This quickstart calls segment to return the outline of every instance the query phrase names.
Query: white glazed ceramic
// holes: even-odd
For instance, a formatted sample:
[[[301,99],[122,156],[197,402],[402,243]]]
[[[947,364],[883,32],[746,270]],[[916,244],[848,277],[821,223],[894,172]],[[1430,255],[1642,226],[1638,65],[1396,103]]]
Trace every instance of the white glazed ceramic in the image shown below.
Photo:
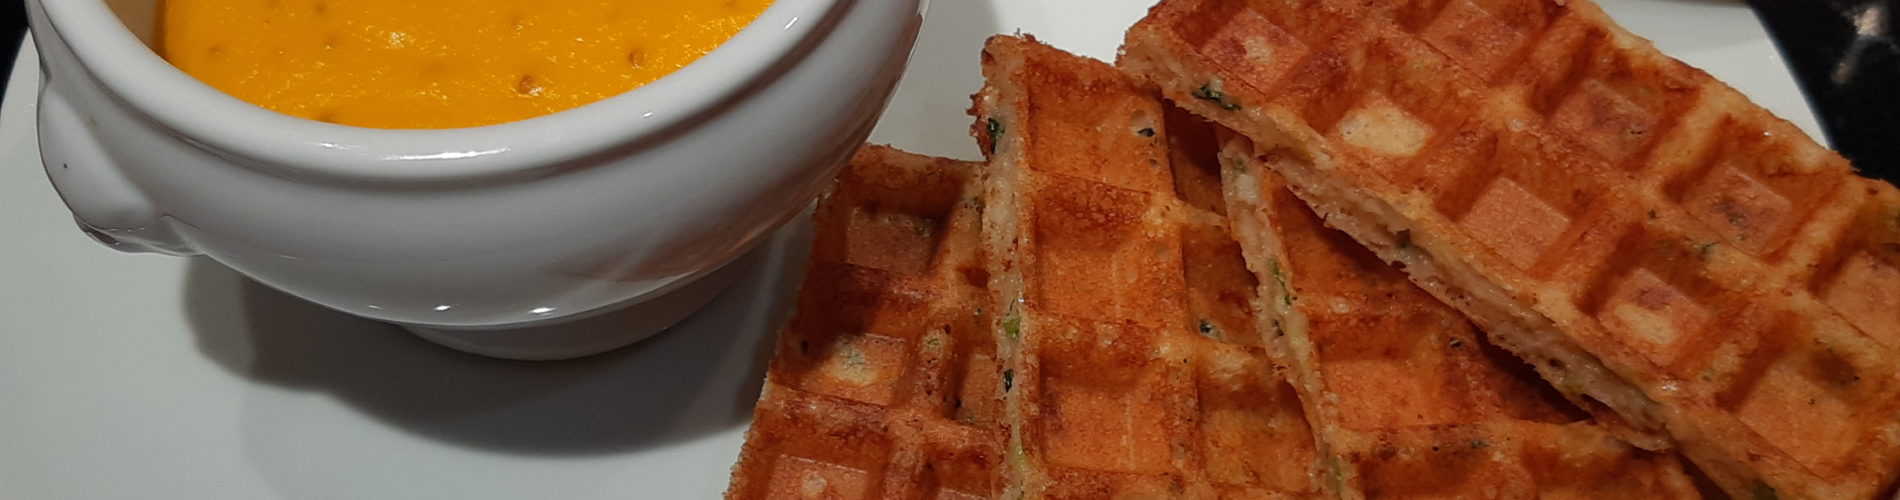
[[[0,500],[574,500],[715,499],[724,489],[743,437],[775,331],[786,317],[802,266],[806,224],[793,223],[760,246],[757,260],[741,260],[739,276],[722,296],[662,336],[601,356],[561,363],[517,363],[469,356],[431,345],[393,327],[336,313],[257,285],[207,260],[118,255],[77,234],[39,166],[33,124],[38,67],[30,48],[20,58],[0,119],[0,260]],[[981,157],[969,135],[968,96],[981,85],[977,54],[986,35],[1019,31],[1097,58],[1112,58],[1122,33],[1153,0],[936,0],[931,4],[913,62],[871,140],[914,151],[970,159]],[[1689,0],[1600,0],[1611,14],[1638,34],[1653,37],[1664,51],[1701,67],[1808,131],[1819,130],[1771,44],[1742,3]]]
[[[713,296],[727,279],[706,280],[677,298],[583,328],[551,325],[667,295],[725,266],[804,207],[868,133],[900,77],[921,20],[922,0],[779,0],[748,28],[701,60],[646,87],[575,110],[513,123],[455,130],[374,130],[321,123],[269,112],[218,92],[170,66],[140,42],[152,20],[149,0],[30,0],[32,28],[47,72],[40,110],[41,149],[47,174],[87,233],[118,250],[209,256],[265,284],[354,315],[416,327],[426,337],[470,352],[529,359],[576,357],[622,346],[668,326]]]

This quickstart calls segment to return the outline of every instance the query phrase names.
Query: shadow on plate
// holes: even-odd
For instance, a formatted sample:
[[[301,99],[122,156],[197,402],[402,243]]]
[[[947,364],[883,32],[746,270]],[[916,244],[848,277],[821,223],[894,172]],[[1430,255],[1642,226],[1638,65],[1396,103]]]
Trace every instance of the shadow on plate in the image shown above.
[[[206,258],[189,265],[185,303],[201,353],[236,374],[261,383],[326,393],[373,418],[403,430],[456,445],[517,454],[560,456],[612,454],[672,443],[746,424],[758,395],[777,328],[789,314],[809,245],[809,220],[802,216],[734,265],[746,266],[739,278],[716,301],[672,329],[632,347],[584,359],[542,363],[497,360],[457,352],[427,342],[399,328],[329,310],[264,286]]]
[[[629,348],[585,359],[550,363],[511,362],[468,355],[430,344],[398,328],[328,310],[266,287],[209,260],[195,261],[187,271],[185,303],[202,354],[234,373],[261,383],[327,393],[368,416],[412,433],[457,445],[525,455],[582,456],[632,451],[677,442],[743,425],[749,421],[778,327],[789,316],[809,245],[809,218],[801,216],[739,265],[751,266],[719,299],[672,330]],[[932,155],[975,154],[964,111],[981,81],[978,59],[983,40],[1001,29],[989,1],[937,0],[931,6],[905,78],[874,139]]]

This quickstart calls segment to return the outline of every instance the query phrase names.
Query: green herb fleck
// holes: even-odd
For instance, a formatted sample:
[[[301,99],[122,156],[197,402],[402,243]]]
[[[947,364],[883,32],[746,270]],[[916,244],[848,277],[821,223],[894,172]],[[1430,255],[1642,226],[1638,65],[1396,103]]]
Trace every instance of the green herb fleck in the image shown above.
[[[1013,342],[1020,339],[1022,319],[1019,311],[1012,309],[1005,317],[1002,325],[1004,334],[1006,339]]]
[[[989,139],[990,153],[995,154],[1000,144],[1001,138],[1005,131],[1003,124],[995,118],[986,118],[987,132]]]
[[[1755,500],[1778,500],[1778,493],[1776,489],[1762,481],[1758,480],[1753,487],[1753,496]]]
[[[1331,482],[1332,489],[1337,495],[1344,491],[1344,484],[1345,482],[1343,466],[1337,456],[1329,456],[1326,461],[1326,466],[1328,470]]]
[[[1014,376],[1013,369],[1006,369],[1003,373],[1003,387],[1006,393],[1013,388],[1013,382]]]
[[[1287,281],[1283,270],[1279,262],[1275,259],[1269,261],[1271,275],[1282,292],[1281,299],[1284,306],[1291,306],[1296,299]]]
[[[926,347],[934,350],[942,347],[944,340],[942,335],[938,334],[933,334],[926,337],[924,342]]]
[[[1193,97],[1204,100],[1211,101],[1224,110],[1232,111],[1239,110],[1241,107],[1238,103],[1231,101],[1224,91],[1214,88],[1218,84],[1210,83],[1202,86],[1191,94]]]
[[[1151,127],[1145,127],[1138,130],[1137,133],[1143,137],[1151,138],[1156,136],[1156,131]]]
[[[1217,333],[1218,329],[1212,323],[1204,319],[1199,322],[1198,330],[1201,334],[1212,338],[1217,338],[1219,337]]]

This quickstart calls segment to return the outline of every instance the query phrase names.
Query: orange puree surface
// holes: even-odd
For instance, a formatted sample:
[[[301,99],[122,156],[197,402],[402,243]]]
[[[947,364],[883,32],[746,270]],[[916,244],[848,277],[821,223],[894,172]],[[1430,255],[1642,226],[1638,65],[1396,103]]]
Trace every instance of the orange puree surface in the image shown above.
[[[212,86],[251,103],[289,115],[349,125],[379,128],[457,128],[515,121],[577,107],[642,86],[691,63],[730,38],[764,11],[772,0],[165,0],[162,9],[160,53],[173,64]]]

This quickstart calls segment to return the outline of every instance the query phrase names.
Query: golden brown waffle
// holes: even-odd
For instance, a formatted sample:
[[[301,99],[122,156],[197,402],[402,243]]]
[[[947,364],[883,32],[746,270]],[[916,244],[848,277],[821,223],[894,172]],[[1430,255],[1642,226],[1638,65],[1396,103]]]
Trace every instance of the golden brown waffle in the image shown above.
[[[1189,497],[1193,498],[1306,496],[1319,494],[1313,438],[1294,396],[1260,342],[1249,305],[1256,286],[1224,224],[1211,138],[1171,150],[1171,127],[1158,96],[1139,89],[1113,67],[1021,38],[999,37],[990,41],[983,58],[988,84],[975,100],[976,135],[991,158],[985,183],[985,218],[1000,351],[1005,361],[1006,417],[1011,430],[1010,495],[1062,498]]]
[[[1256,152],[1328,220],[1388,260],[1401,263],[1415,282],[1462,311],[1584,407],[1669,436],[1729,493],[1745,498],[1801,497],[1862,498],[1891,493],[1900,463],[1900,299],[1900,212],[1892,186],[1856,177],[1845,161],[1706,74],[1664,56],[1583,0],[1165,0],[1130,32],[1122,63],[1183,105],[1255,140]]]
[[[1307,410],[1341,498],[1439,497],[1690,498],[1700,496],[1676,455],[1642,451],[1618,440],[1551,389],[1520,360],[1492,346],[1459,312],[1441,303],[1345,234],[1324,227],[1322,221],[1287,189],[1282,178],[1253,159],[1253,145],[1243,137],[1225,138],[1222,157],[1231,167],[1222,171],[1230,218],[1250,266],[1261,283],[1260,318]]]
[[[781,334],[762,395],[727,497],[737,499],[798,498],[828,499],[989,498],[1003,490],[1000,474],[1004,437],[999,422],[1001,383],[985,305],[988,299],[978,237],[980,222],[974,164],[926,158],[872,145],[860,151],[815,212],[815,242],[794,317]]]

